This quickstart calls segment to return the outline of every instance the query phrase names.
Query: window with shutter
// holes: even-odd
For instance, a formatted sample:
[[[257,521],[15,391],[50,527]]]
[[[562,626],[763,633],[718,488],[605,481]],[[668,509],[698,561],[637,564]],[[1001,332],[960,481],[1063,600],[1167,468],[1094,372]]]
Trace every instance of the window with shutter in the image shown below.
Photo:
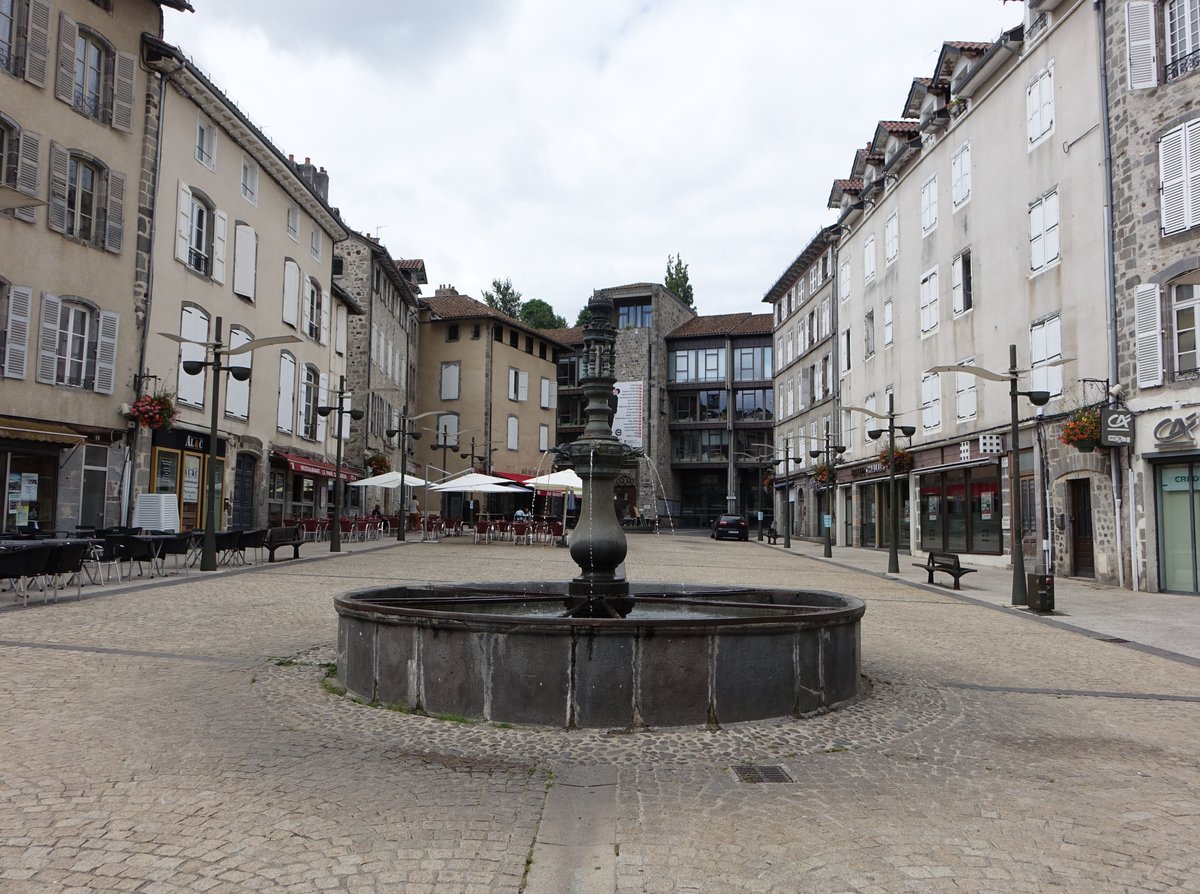
[[[1059,257],[1059,203],[1056,189],[1031,204],[1029,211],[1030,255],[1030,267],[1032,271],[1039,271],[1053,264]]]
[[[340,354],[345,354],[347,346],[348,312],[345,306],[339,304],[336,309],[335,326],[335,350]]]
[[[935,229],[938,221],[937,192],[937,180],[936,176],[930,177],[921,187],[921,218],[923,234],[927,234]]]
[[[890,300],[884,302],[883,307],[883,317],[882,321],[883,335],[883,344],[886,346],[892,344],[893,338],[893,302]]]
[[[1057,315],[1033,324],[1030,329],[1031,389],[1048,391],[1052,396],[1062,395],[1062,378],[1061,319]]]
[[[977,378],[971,374],[955,373],[956,399],[956,417],[959,422],[970,420],[976,418],[977,408]],[[958,365],[975,366],[975,359],[972,357],[960,361]]]
[[[27,18],[25,34],[25,53],[23,77],[28,82],[42,88],[47,87],[47,80],[51,19],[50,5],[46,0],[29,0],[27,8]],[[10,54],[8,70],[15,74],[23,74],[17,71],[17,59]]]
[[[213,217],[211,278],[215,282],[224,284],[226,276],[227,235],[228,219],[226,212],[217,209]]]
[[[132,133],[135,102],[135,77],[138,63],[132,53],[118,52],[115,57],[112,91],[112,127],[127,133]]]
[[[864,275],[864,283],[870,283],[875,280],[876,272],[876,245],[875,238],[872,234],[864,243],[863,255]]]
[[[891,265],[896,259],[898,255],[898,220],[897,213],[893,212],[887,219],[885,223],[885,256],[887,265]]]
[[[923,428],[927,431],[939,428],[941,423],[940,396],[940,378],[938,373],[924,375],[922,382],[922,406]]]
[[[1170,131],[1161,138],[1159,144],[1161,219],[1163,235],[1172,235],[1200,224],[1200,118],[1186,123]]]
[[[970,145],[968,141],[958,149],[952,157],[952,198],[953,204],[956,208],[969,200],[971,192],[971,164]]]
[[[548,425],[544,424],[539,424],[539,451],[546,452],[550,446],[550,429]]]
[[[240,381],[230,374],[225,380],[225,415],[239,419],[247,419],[249,414],[250,380]],[[229,342],[230,348],[236,348],[250,341],[252,337],[250,333],[241,327],[235,326],[230,329]],[[252,364],[252,352],[229,356],[227,362],[229,367],[251,370]]]
[[[920,313],[922,335],[929,334],[938,328],[940,317],[939,307],[938,274],[936,268],[924,274],[920,282]]]
[[[1027,102],[1028,142],[1031,149],[1045,140],[1054,131],[1054,104],[1053,81],[1054,66],[1052,64],[1037,74],[1027,87]]]
[[[255,296],[257,252],[257,235],[253,227],[245,224],[238,224],[235,228],[233,292],[253,302]]]
[[[319,406],[330,406],[329,377],[328,373],[320,373],[318,380],[318,389],[317,400]],[[333,416],[322,416],[317,413],[316,434],[316,440],[323,445],[327,442],[328,430],[328,422]],[[377,395],[369,395],[373,400]]]
[[[1125,7],[1129,90],[1150,88],[1157,85],[1157,45],[1155,29],[1155,3],[1148,0],[1130,0]]]
[[[107,174],[107,195],[105,228],[103,236],[105,250],[111,253],[120,254],[123,245],[125,182],[124,175],[110,170]]]
[[[285,262],[282,305],[282,321],[294,327],[298,326],[300,310],[300,283],[301,275],[299,265],[294,261],[288,258]]]
[[[440,400],[457,400],[459,396],[459,378],[460,366],[459,362],[445,362],[441,364]]]
[[[8,288],[6,298],[7,306],[2,374],[7,378],[25,379],[27,372],[29,333],[32,311],[32,288],[27,286],[13,286]]]
[[[119,314],[102,310],[98,315],[95,371],[94,378],[94,391],[103,394],[113,394],[115,384],[119,329]]]
[[[288,433],[293,432],[296,361],[290,353],[282,352],[280,356],[280,367],[277,418],[277,430]]]
[[[0,122],[0,162],[3,166],[0,170],[0,178],[5,183],[13,186],[22,193],[36,198],[39,194],[40,135],[31,131],[5,127]],[[36,219],[36,207],[16,208],[13,213],[16,218],[32,224]]]
[[[37,366],[35,378],[38,383],[55,384],[57,380],[58,342],[62,302],[58,296],[43,292],[40,317]]]
[[[519,450],[519,421],[517,416],[509,416],[507,420],[507,448],[510,450]]]
[[[178,372],[178,401],[183,404],[201,408],[204,404],[205,386],[207,369],[203,368],[197,373],[193,375],[186,372],[183,365],[186,361],[206,361],[206,353],[204,343],[208,340],[209,324],[209,315],[194,305],[187,305],[182,308],[181,315],[180,336],[190,341],[180,344],[180,358]]]
[[[1160,294],[1158,285],[1151,283],[1143,283],[1134,288],[1135,346],[1137,383],[1139,388],[1155,387],[1163,384],[1163,368]]]

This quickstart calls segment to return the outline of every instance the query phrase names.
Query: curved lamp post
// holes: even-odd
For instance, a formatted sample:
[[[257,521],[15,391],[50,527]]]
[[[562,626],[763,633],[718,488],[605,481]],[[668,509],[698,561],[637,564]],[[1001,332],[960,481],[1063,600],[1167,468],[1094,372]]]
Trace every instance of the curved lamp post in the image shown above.
[[[890,458],[889,465],[889,560],[887,573],[899,574],[898,549],[900,512],[895,475],[895,440],[897,432],[910,440],[915,433],[915,426],[907,425],[896,426],[895,421],[894,401],[893,394],[888,394],[888,409],[886,414],[880,414],[865,408],[847,405],[844,409],[860,412],[878,419],[887,419],[888,425],[886,429],[874,428],[867,431],[868,437],[875,442],[887,431]]]
[[[291,335],[272,336],[250,340],[236,347],[225,346],[222,341],[223,318],[218,316],[214,321],[213,341],[199,342],[171,333],[158,333],[162,336],[178,343],[199,345],[205,348],[207,360],[184,360],[181,365],[184,372],[190,375],[197,375],[206,367],[212,367],[211,407],[206,482],[206,513],[201,555],[201,571],[212,571],[217,569],[215,540],[217,515],[220,508],[214,505],[216,498],[216,453],[219,412],[220,372],[226,371],[238,381],[247,381],[251,374],[251,368],[222,363],[222,358],[250,352],[270,345],[299,342],[301,338]]]
[[[784,461],[774,457],[774,451],[761,454],[755,454],[739,452],[734,455],[755,461],[757,470],[755,489],[755,510],[757,517],[757,539],[760,543],[763,539],[762,520],[763,510],[761,493],[763,486],[763,472],[768,468],[773,467]],[[770,449],[770,444],[754,444],[750,447],[764,447]]]
[[[826,507],[828,511],[828,525],[823,518],[820,519],[824,528],[824,547],[823,556],[827,558],[832,557],[831,532],[834,515],[832,489],[834,485],[834,460],[846,452],[846,446],[832,443],[829,424],[825,422],[824,448],[809,451],[810,456],[815,459],[824,455],[826,468],[826,483],[822,486],[822,490],[826,495]]]
[[[344,428],[344,417],[348,415],[353,420],[361,420],[365,414],[363,410],[350,408],[346,404],[346,399],[349,395],[345,388],[345,375],[339,377],[339,385],[336,391],[337,401],[334,406],[317,406],[317,414],[323,417],[335,414],[337,430],[336,435],[336,463],[334,499],[334,514],[330,537],[330,552],[341,552],[341,532],[340,527],[343,486],[341,469],[343,452]]]
[[[991,381],[1009,382],[1011,411],[1010,428],[1010,478],[1012,485],[1012,544],[1011,548],[1013,571],[1011,604],[1015,606],[1028,605],[1028,596],[1024,567],[1022,517],[1019,465],[1019,411],[1018,396],[1024,396],[1035,406],[1044,406],[1052,395],[1047,391],[1019,391],[1018,386],[1017,349],[1014,343],[1009,346],[1010,367],[1007,373],[1000,373],[979,367],[967,365],[945,365],[928,368],[927,373],[953,372],[959,374],[968,374]]]
[[[428,411],[412,417],[407,416],[408,409],[406,405],[402,411],[399,428],[385,430],[386,437],[391,440],[399,435],[400,465],[401,482],[400,489],[401,493],[399,519],[396,541],[403,542],[406,538],[406,532],[408,507],[405,498],[408,485],[403,481],[407,473],[407,442],[409,438],[416,440],[420,439],[421,433],[414,428],[413,423],[418,419],[435,414],[439,411]]]

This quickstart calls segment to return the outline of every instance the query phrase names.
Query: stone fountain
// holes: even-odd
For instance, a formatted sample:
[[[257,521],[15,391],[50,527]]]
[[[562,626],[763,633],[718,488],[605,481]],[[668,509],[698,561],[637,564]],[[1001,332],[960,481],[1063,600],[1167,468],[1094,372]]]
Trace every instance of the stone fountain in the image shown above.
[[[338,680],[349,692],[371,702],[398,703],[434,714],[451,714],[494,721],[585,728],[708,725],[804,714],[831,709],[857,697],[860,665],[859,626],[865,607],[859,598],[823,592],[630,582],[617,575],[628,550],[613,504],[614,481],[623,463],[634,453],[613,436],[608,403],[615,380],[613,305],[599,295],[591,300],[580,369],[588,422],[580,439],[555,449],[564,463],[573,465],[584,483],[579,521],[569,551],[581,573],[568,582],[525,581],[388,587],[351,592],[334,600],[339,617]]]

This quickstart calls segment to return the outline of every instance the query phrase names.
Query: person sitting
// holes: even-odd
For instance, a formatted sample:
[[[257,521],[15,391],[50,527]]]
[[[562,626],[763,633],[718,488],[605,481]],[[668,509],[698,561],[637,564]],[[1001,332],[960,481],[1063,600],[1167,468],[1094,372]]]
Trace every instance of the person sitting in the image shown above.
[[[372,517],[378,518],[382,515],[381,510],[380,504],[376,503],[371,513]]]
[[[523,509],[519,508],[514,512],[514,521],[524,521],[526,518],[526,514]]]
[[[773,522],[769,528],[766,534],[769,544],[774,545],[779,537],[778,532]]]

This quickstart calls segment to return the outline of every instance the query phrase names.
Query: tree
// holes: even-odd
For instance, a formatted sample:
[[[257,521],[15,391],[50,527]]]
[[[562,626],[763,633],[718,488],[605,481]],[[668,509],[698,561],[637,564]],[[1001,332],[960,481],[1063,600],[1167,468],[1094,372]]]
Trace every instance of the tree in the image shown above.
[[[679,297],[690,307],[694,307],[694,296],[692,287],[689,281],[688,265],[682,262],[681,255],[668,255],[668,260],[664,284],[667,288]]]
[[[585,304],[580,310],[574,325],[576,327],[585,327],[590,323],[591,317],[589,306]]]
[[[552,306],[541,299],[530,299],[521,306],[519,317],[520,321],[533,328],[544,329],[566,328],[566,319],[556,314]]]
[[[483,291],[483,297],[486,304],[491,307],[514,318],[519,318],[522,305],[522,293],[515,290],[512,284],[511,279],[507,278],[502,281],[497,278],[492,281],[492,291]]]

